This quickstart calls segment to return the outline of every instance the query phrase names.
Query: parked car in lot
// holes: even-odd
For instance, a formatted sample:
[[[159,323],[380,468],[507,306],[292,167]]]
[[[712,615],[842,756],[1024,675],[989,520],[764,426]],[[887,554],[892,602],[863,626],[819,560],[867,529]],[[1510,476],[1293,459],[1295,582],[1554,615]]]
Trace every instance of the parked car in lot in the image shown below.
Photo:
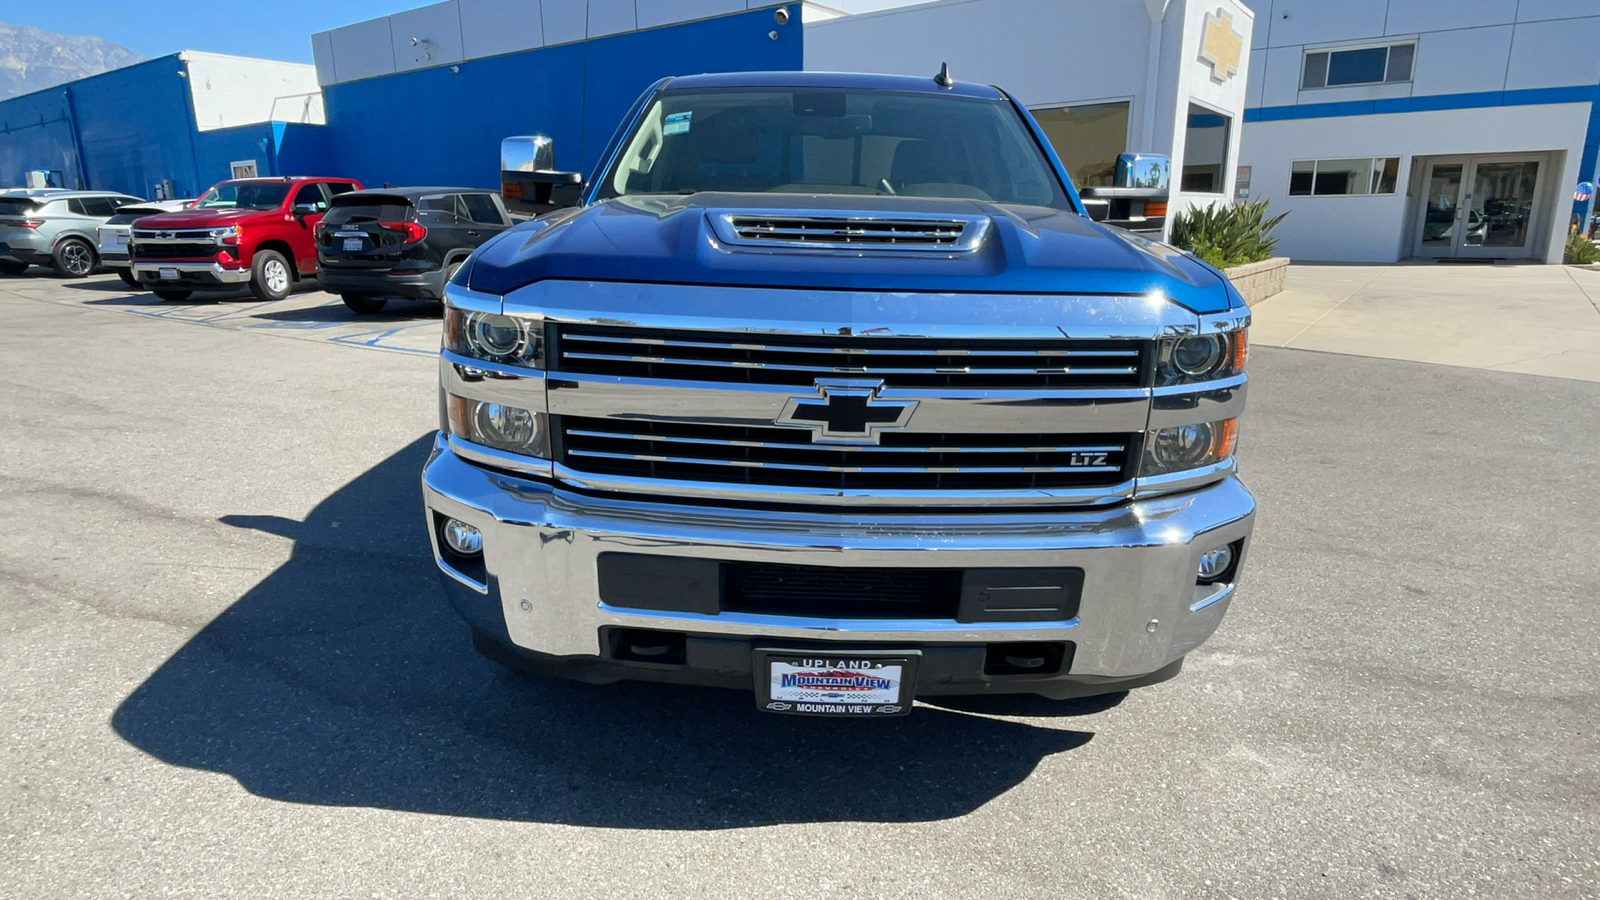
[[[24,273],[31,264],[48,265],[60,276],[75,278],[88,276],[100,262],[96,249],[96,233],[99,226],[112,217],[119,207],[144,202],[138,198],[114,192],[42,189],[16,193],[0,197],[0,274],[16,275]]]
[[[233,179],[214,186],[188,209],[134,221],[129,249],[132,271],[137,282],[165,300],[185,300],[195,291],[247,285],[253,294],[264,301],[286,298],[300,279],[314,277],[318,265],[312,232],[334,197],[363,187],[354,179],[308,177]]]
[[[132,273],[128,250],[132,223],[141,218],[183,210],[193,203],[193,199],[150,201],[122,207],[98,229],[97,251],[102,266],[116,272],[125,283],[137,287],[139,283]]]
[[[442,302],[445,282],[479,245],[512,226],[500,196],[488,190],[432,187],[356,191],[337,196],[317,229],[318,281],[323,290],[340,295],[348,308],[359,313],[377,313],[392,296]]]

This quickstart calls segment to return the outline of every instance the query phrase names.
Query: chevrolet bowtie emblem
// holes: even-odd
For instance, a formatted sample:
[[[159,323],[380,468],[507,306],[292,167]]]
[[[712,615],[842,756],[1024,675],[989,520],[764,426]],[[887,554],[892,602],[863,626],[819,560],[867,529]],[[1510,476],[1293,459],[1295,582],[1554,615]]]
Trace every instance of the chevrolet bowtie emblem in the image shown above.
[[[803,428],[812,431],[812,443],[868,445],[879,444],[881,431],[905,428],[917,406],[917,401],[893,401],[878,398],[885,384],[880,380],[816,379],[816,396],[789,397],[774,424],[782,427]]]

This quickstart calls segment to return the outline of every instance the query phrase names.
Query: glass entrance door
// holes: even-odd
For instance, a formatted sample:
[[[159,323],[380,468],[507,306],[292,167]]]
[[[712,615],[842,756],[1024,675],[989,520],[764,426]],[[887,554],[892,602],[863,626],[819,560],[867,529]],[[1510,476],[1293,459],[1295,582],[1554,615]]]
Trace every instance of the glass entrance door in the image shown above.
[[[1531,255],[1534,210],[1540,169],[1538,160],[1497,160],[1493,161],[1473,161],[1467,182],[1471,188],[1467,203],[1469,220],[1467,228],[1462,231],[1458,256],[1525,257]]]
[[[1519,258],[1533,256],[1542,164],[1542,157],[1498,158],[1435,159],[1428,162],[1423,176],[1427,191],[1423,199],[1422,222],[1417,245],[1418,256],[1440,258]]]
[[[1426,257],[1454,257],[1459,230],[1458,221],[1462,219],[1461,198],[1465,163],[1436,161],[1429,164],[1423,180],[1427,187],[1418,255]]]

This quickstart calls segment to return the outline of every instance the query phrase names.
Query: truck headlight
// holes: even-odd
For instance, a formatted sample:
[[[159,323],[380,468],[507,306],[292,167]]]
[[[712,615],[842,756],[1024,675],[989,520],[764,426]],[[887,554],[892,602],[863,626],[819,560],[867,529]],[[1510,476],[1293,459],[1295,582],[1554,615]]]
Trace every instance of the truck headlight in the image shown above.
[[[491,313],[468,311],[446,305],[444,317],[444,344],[450,351],[476,359],[523,367],[541,367],[543,346],[542,322]]]
[[[447,417],[451,434],[469,442],[520,455],[548,459],[548,431],[544,414],[509,405],[452,395],[447,395]]]
[[[1147,434],[1145,453],[1140,475],[1145,477],[1168,474],[1206,467],[1225,461],[1233,455],[1238,433],[1238,419],[1233,418],[1214,422],[1198,423],[1160,429]]]
[[[1162,341],[1159,347],[1157,385],[1162,386],[1208,381],[1236,376],[1244,372],[1248,349],[1247,331],[1241,329],[1233,332],[1189,336]]]

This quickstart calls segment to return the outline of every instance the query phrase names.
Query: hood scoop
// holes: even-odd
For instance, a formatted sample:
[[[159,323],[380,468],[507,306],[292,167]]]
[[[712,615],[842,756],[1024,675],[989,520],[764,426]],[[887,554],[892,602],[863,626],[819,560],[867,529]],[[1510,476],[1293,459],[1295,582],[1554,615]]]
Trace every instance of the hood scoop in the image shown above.
[[[749,210],[714,210],[707,213],[710,222],[719,239],[726,244],[752,247],[898,251],[951,253],[973,251],[981,244],[990,226],[990,219],[985,216],[850,213],[790,211],[775,214],[769,211]]]

